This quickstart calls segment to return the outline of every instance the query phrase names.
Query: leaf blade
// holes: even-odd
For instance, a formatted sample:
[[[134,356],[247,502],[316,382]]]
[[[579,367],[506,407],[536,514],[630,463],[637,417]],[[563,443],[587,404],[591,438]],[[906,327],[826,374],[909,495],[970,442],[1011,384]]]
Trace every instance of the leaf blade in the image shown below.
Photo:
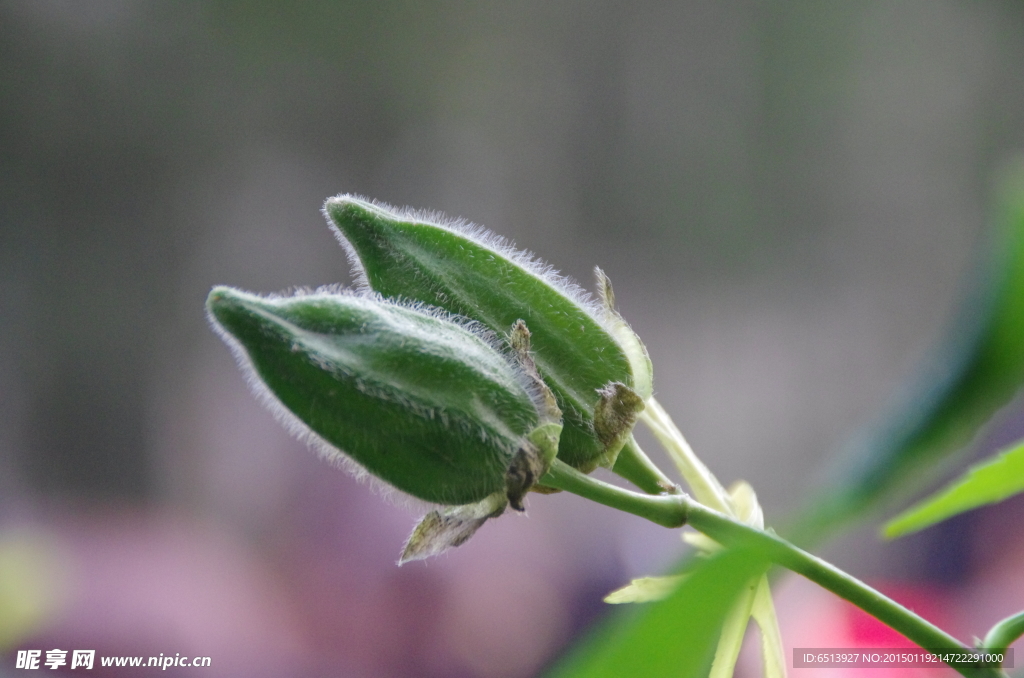
[[[986,505],[999,502],[1024,491],[1024,441],[1004,451],[972,467],[962,476],[939,491],[887,522],[883,528],[883,535],[890,540],[915,532],[964,512]]]
[[[635,578],[628,584],[611,592],[604,598],[604,602],[610,604],[645,603],[656,602],[667,598],[684,579],[686,575],[670,575]]]

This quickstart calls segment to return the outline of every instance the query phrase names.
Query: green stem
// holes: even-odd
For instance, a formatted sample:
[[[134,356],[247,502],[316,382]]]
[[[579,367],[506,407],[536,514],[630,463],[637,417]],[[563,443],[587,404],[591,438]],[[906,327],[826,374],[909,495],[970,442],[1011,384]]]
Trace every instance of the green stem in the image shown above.
[[[795,546],[773,534],[755,529],[737,522],[715,511],[692,503],[688,512],[689,524],[726,546],[752,543],[764,549],[768,557],[774,562],[802,575],[860,608],[907,637],[923,648],[965,651],[970,650],[951,635],[874,589],[829,563]],[[952,666],[964,676],[1000,676],[998,670],[985,667]]]
[[[1024,634],[1024,610],[999,622],[989,631],[982,643],[983,648],[994,653],[1003,652],[1016,640]]]
[[[827,562],[802,550],[772,533],[753,528],[695,502],[685,494],[651,496],[619,488],[587,476],[556,459],[549,472],[541,481],[546,485],[558,488],[611,507],[634,514],[666,527],[678,527],[687,523],[725,546],[754,545],[774,562],[800,574],[862,609],[924,648],[970,651],[958,640],[908,609]],[[997,669],[973,666],[953,666],[961,675],[975,677],[994,677],[1004,675]]]
[[[676,486],[650,459],[638,445],[631,434],[620,452],[611,471],[631,482],[648,494],[661,494]]]
[[[711,472],[696,455],[670,417],[657,401],[653,397],[648,400],[645,409],[640,413],[640,418],[649,428],[668,453],[698,501],[726,513],[732,513],[728,494]]]
[[[543,485],[564,490],[608,506],[640,516],[660,525],[671,528],[684,526],[686,522],[687,502],[680,501],[686,495],[680,494],[646,495],[617,487],[591,477],[580,472],[556,458],[546,475],[540,481]]]

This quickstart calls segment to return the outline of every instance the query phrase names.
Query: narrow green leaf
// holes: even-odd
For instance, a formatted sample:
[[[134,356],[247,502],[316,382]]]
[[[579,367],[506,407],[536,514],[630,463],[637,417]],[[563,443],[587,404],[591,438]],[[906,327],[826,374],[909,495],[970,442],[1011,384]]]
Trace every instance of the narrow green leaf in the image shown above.
[[[732,678],[749,622],[756,592],[758,578],[754,578],[743,589],[725,618],[708,678]]]
[[[756,551],[744,549],[722,552],[696,565],[682,583],[670,597],[645,609],[640,616],[620,617],[602,628],[551,672],[552,678],[620,678],[624,676],[642,676],[646,678],[695,678],[706,675],[725,617],[748,582],[765,571],[768,562]]]
[[[684,579],[685,575],[658,576],[638,578],[634,579],[628,584],[611,592],[604,598],[604,602],[611,604],[640,603],[656,602],[668,597]]]
[[[830,532],[835,526],[894,496],[910,493],[938,475],[942,469],[938,462],[966,446],[993,414],[1012,399],[1024,381],[1024,161],[1006,173],[995,212],[988,256],[977,269],[969,293],[949,334],[929,361],[931,366],[879,427],[847,451],[846,462],[834,485],[821,494],[806,513],[804,521],[793,530],[796,539],[807,543]]]
[[[761,576],[753,607],[752,614],[760,629],[762,644],[762,658],[764,669],[764,678],[786,678],[786,658],[773,599],[771,593],[767,576]]]
[[[1015,447],[1005,450],[986,461],[972,467],[961,477],[942,490],[907,510],[888,522],[883,529],[884,536],[889,539],[912,533],[977,507],[998,502],[1024,491],[1024,443],[1018,443]]]
[[[616,430],[603,442],[594,430],[594,410],[602,395],[598,392],[616,383],[638,392],[641,401],[651,397],[651,365],[642,344],[610,306],[613,298],[606,277],[599,275],[604,306],[592,301],[585,292],[524,252],[516,251],[504,241],[480,229],[407,210],[401,210],[345,194],[328,200],[323,210],[365,286],[387,297],[421,302],[477,321],[503,336],[519,318],[530,328],[537,368],[554,393],[565,418],[558,455],[561,460],[587,473],[599,465],[612,466],[629,430]]]

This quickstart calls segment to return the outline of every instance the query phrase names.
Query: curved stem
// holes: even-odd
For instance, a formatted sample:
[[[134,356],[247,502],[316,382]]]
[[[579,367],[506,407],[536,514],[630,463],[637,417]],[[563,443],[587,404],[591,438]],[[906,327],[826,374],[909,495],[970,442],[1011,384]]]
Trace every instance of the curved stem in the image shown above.
[[[556,458],[547,473],[540,481],[543,485],[567,491],[597,502],[647,519],[657,524],[670,528],[683,526],[686,522],[687,503],[680,501],[685,495],[679,494],[646,495],[617,487],[591,477],[580,472]]]
[[[657,401],[652,397],[647,403],[645,408],[640,414],[640,418],[649,428],[666,450],[697,499],[701,503],[727,514],[732,513],[728,494],[712,473],[696,455],[670,417]]]
[[[1024,610],[999,622],[989,631],[982,643],[983,648],[994,653],[1003,652],[1016,640],[1024,634]]]
[[[659,494],[671,490],[675,485],[650,459],[638,445],[632,435],[630,435],[620,452],[612,469],[613,472],[631,482],[648,494]]]
[[[587,476],[556,459],[550,470],[542,479],[543,484],[577,494],[602,504],[634,514],[666,527],[678,527],[688,523],[724,546],[753,545],[762,551],[772,561],[802,575],[862,609],[924,648],[971,651],[955,638],[908,609],[834,566],[771,533],[747,526],[719,512],[697,503],[685,494],[651,496],[619,488]],[[997,668],[959,665],[952,667],[964,676],[1001,676]]]
[[[802,575],[862,609],[924,648],[969,651],[967,647],[946,632],[874,589],[829,563],[795,546],[773,534],[751,528],[703,506],[691,505],[687,515],[692,526],[725,545],[754,544],[763,549],[772,561]],[[985,667],[952,666],[964,676],[999,676],[998,670]]]

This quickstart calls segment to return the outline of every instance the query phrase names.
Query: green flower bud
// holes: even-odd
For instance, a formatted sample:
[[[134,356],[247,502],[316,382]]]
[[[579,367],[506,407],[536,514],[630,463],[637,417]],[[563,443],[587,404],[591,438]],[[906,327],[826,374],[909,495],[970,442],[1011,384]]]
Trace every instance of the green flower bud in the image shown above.
[[[522,497],[546,471],[557,451],[560,418],[527,355],[507,351],[481,329],[424,307],[409,307],[368,295],[322,291],[285,298],[259,296],[219,286],[208,295],[207,307],[214,326],[233,350],[259,396],[290,427],[332,457],[340,458],[399,490],[426,501],[445,505],[472,505],[486,501],[487,517],[501,512],[507,503],[520,510]],[[476,508],[469,534],[483,521]]]
[[[459,222],[443,221],[408,210],[400,210],[352,196],[341,196],[327,200],[324,211],[365,287],[385,296],[420,302],[475,320],[499,334],[520,318],[531,330],[537,370],[554,393],[565,419],[557,456],[575,468],[588,472],[599,465],[611,467],[652,390],[651,365],[642,343],[613,309],[613,297],[606,277],[598,270],[599,294],[604,304],[595,303],[581,288],[554,273],[550,268],[485,231]]]

